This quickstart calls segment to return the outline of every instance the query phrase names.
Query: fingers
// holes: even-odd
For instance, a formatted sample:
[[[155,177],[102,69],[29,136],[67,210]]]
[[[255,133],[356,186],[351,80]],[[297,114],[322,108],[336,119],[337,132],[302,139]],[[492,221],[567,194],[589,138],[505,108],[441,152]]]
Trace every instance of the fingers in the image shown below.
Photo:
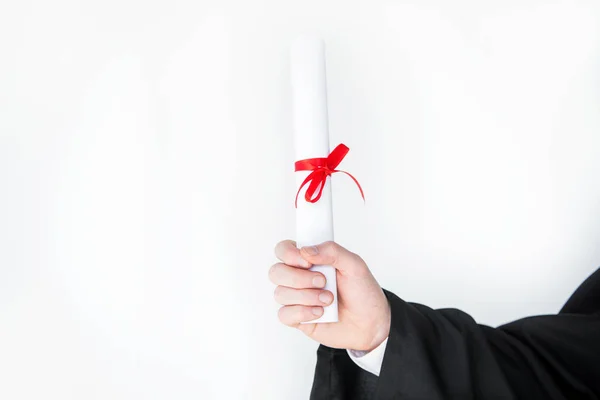
[[[296,247],[296,243],[290,240],[286,240],[277,244],[275,248],[275,254],[281,262],[273,265],[269,271],[269,277],[272,282],[277,285],[274,295],[276,301],[283,305],[278,314],[280,321],[286,325],[302,329],[313,329],[314,324],[301,324],[317,319],[323,315],[323,307],[332,303],[335,297],[330,291],[321,290],[325,285],[326,281],[325,276],[318,272],[307,270],[314,264],[311,259],[321,264],[332,265],[338,269],[352,267],[346,264],[350,261],[357,263],[362,261],[359,257],[351,253],[332,242],[327,242],[316,247],[316,254],[310,254],[310,250],[304,249],[309,254],[304,254]]]
[[[269,278],[273,284],[299,289],[316,288],[324,288],[326,281],[324,275],[320,273],[294,267],[281,263],[277,263],[272,266],[269,271]]]
[[[366,268],[365,262],[357,255],[349,251],[333,241],[328,241],[315,246],[308,246],[300,248],[300,255],[308,262],[314,265],[330,265],[343,272],[347,272],[359,269],[360,268]]]
[[[288,326],[294,327],[298,327],[302,322],[306,322],[311,321],[320,317],[323,313],[323,307],[315,307],[296,305],[291,305],[280,308],[278,315],[280,321],[284,324]]]
[[[296,242],[289,240],[285,240],[278,243],[275,248],[275,254],[277,258],[285,264],[297,267],[306,268],[312,267],[310,263],[300,255],[300,251],[296,246]]]
[[[283,286],[277,286],[274,293],[274,297],[277,302],[282,305],[293,305],[316,306],[328,306],[333,300],[333,294],[328,291],[316,289],[295,289]]]

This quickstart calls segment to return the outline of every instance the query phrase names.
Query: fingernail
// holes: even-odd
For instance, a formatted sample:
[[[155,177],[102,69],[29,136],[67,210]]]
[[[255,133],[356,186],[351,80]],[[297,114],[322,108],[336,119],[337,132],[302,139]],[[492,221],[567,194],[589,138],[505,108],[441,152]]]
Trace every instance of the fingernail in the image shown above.
[[[314,256],[318,254],[318,248],[315,246],[305,246],[307,247],[302,247],[302,251],[303,249],[305,253],[311,256]]]
[[[314,287],[318,288],[322,288],[325,286],[326,282],[325,278],[323,276],[317,275],[319,276],[314,277],[312,281]]]
[[[331,301],[331,296],[329,292],[321,292],[318,297],[321,302],[325,304],[329,304]]]
[[[316,316],[320,316],[323,312],[323,308],[321,307],[313,307],[312,309],[312,313]]]

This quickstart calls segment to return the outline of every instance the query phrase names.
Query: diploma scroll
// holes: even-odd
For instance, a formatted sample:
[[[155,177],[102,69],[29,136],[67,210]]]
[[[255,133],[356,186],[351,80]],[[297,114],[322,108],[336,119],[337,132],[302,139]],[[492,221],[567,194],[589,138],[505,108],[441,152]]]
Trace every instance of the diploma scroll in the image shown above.
[[[324,42],[319,37],[301,36],[293,43],[290,54],[293,115],[293,124],[295,155],[296,160],[327,157],[330,153],[328,123],[325,54]],[[306,187],[300,192],[296,210],[296,241],[298,247],[313,245],[334,239],[331,182],[330,175],[326,180],[320,200],[313,203],[304,200]],[[333,292],[334,300],[332,304],[324,308],[324,315],[310,323],[338,322],[338,305],[335,267],[324,265],[315,265],[310,270],[322,272],[326,279],[325,289]],[[295,171],[297,187],[308,177],[309,171]]]

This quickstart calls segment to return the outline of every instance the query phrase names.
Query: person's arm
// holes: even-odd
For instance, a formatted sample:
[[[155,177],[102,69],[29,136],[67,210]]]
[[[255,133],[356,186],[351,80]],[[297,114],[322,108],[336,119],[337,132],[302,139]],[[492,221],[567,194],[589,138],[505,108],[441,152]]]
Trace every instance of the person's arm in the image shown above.
[[[558,315],[531,317],[496,328],[480,325],[464,312],[453,309],[434,310],[422,305],[405,302],[390,292],[383,291],[362,258],[334,242],[327,242],[298,249],[293,241],[283,241],[276,246],[275,253],[281,262],[270,267],[269,278],[276,286],[274,297],[282,306],[277,314],[281,322],[299,330],[320,343],[311,400],[394,399],[527,399],[600,399],[600,269],[583,283]],[[334,294],[324,289],[325,277],[309,268],[313,265],[330,265],[337,269],[339,323],[310,323],[323,314],[323,308],[332,302]],[[362,369],[351,360],[346,349],[373,352],[387,339],[379,377]]]
[[[379,377],[361,369],[351,360],[346,351],[320,346],[311,399],[426,399],[430,400],[443,399],[600,399],[600,316],[596,314],[565,314],[531,317],[496,328],[480,325],[464,312],[453,309],[434,310],[422,305],[405,302],[392,293],[385,291],[391,310],[391,326]]]

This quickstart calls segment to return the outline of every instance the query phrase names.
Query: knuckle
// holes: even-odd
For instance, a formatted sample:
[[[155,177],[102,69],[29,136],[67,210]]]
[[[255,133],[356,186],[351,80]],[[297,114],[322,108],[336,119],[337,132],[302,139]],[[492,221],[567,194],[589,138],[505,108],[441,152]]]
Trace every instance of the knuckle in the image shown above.
[[[365,267],[367,267],[367,265],[363,258],[357,254],[353,253],[352,253],[358,263],[359,264]]]
[[[293,287],[297,289],[303,289],[310,288],[311,286],[312,276],[305,273],[304,271],[300,270],[295,270],[291,277],[291,282]]]
[[[287,326],[293,326],[294,322],[297,318],[296,317],[296,313],[297,313],[295,309],[297,307],[289,306],[283,306],[279,309],[278,314],[278,318],[280,322]]]
[[[321,303],[319,299],[319,295],[320,291],[313,289],[306,289],[297,292],[297,297],[298,298],[294,299],[296,303],[305,306],[309,306],[320,305]]]
[[[283,240],[278,243],[275,247],[275,254],[282,257],[289,256],[290,252],[295,248],[295,242],[291,240]]]
[[[286,247],[284,253],[285,259],[288,261],[293,262],[298,259],[299,255],[299,251],[294,242],[290,242]]]
[[[283,242],[279,242],[275,245],[274,250],[275,257],[276,255],[277,257],[279,253],[279,249],[281,248]]]
[[[297,319],[300,321],[306,321],[312,318],[312,314],[310,310],[310,307],[306,306],[301,306],[303,307],[298,307],[297,314]]]
[[[312,291],[308,290],[299,290],[297,291],[296,292],[296,298],[294,299],[298,304],[303,305],[308,305],[312,304],[314,300],[313,297],[314,297]]]
[[[295,242],[291,240],[287,239],[285,240],[283,240],[278,244],[285,248],[289,247],[289,246],[294,244]]]
[[[278,319],[281,321],[279,322],[285,323],[286,306],[282,307],[278,310]]]
[[[282,258],[286,264],[287,263],[290,264],[290,259],[291,261],[294,257],[293,252],[292,254],[292,249],[288,248],[284,248],[286,249],[282,250]]]
[[[275,279],[277,272],[279,269],[281,265],[280,263],[276,263],[271,266],[268,272],[268,275],[272,282]]]
[[[322,244],[323,248],[329,251],[334,251],[335,249],[336,243],[333,241],[327,241]]]
[[[327,254],[332,258],[332,262],[335,263],[338,261],[339,250],[339,246],[336,242],[332,241],[328,241],[324,243],[324,249]]]
[[[274,253],[276,257],[280,260],[282,260],[284,252],[285,252],[286,245],[286,241],[281,241],[275,246]]]
[[[274,291],[273,295],[275,300],[279,300],[281,296],[281,286],[276,286],[274,290]]]
[[[291,275],[290,280],[291,286],[295,288],[300,288],[302,287],[301,282],[301,280],[296,273]]]

